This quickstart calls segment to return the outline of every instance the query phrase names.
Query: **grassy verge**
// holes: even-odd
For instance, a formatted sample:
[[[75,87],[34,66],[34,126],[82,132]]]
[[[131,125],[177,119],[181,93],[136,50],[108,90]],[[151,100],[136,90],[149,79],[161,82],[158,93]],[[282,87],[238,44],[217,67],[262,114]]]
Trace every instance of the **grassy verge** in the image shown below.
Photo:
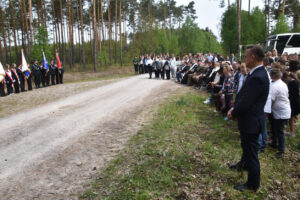
[[[118,78],[122,78],[135,75],[134,71],[132,66],[125,66],[121,68],[119,67],[113,66],[111,66],[97,72],[85,71],[87,72],[72,72],[72,71],[64,73],[64,82],[68,83],[81,82],[90,81],[105,80]]]
[[[207,94],[191,92],[186,95],[174,97],[165,104],[161,106],[152,123],[147,125],[132,138],[125,149],[99,176],[96,182],[91,185],[93,186],[80,197],[84,199],[201,199],[298,199],[300,190],[299,179],[299,152],[300,132],[297,126],[297,138],[287,139],[287,151],[283,160],[276,160],[274,150],[267,148],[266,152],[260,155],[261,169],[261,187],[257,193],[248,192],[242,193],[233,190],[233,184],[242,183],[246,180],[246,173],[230,171],[226,165],[228,161],[235,162],[239,160],[241,153],[239,133],[236,127],[236,122],[225,122],[222,117],[215,116],[212,108],[202,104]]]

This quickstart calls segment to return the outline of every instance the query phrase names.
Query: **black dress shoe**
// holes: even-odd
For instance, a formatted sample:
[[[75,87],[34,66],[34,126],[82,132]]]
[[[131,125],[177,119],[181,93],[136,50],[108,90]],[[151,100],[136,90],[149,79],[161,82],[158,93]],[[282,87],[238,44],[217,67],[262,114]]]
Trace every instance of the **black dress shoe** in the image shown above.
[[[235,164],[231,164],[229,163],[227,164],[230,169],[240,171],[245,170],[246,171],[247,170],[245,166],[245,164],[243,164],[240,160],[239,162]]]
[[[256,189],[248,187],[247,184],[242,184],[244,185],[236,185],[235,184],[234,189],[242,192],[246,190],[248,190],[256,192],[257,191],[257,187]]]

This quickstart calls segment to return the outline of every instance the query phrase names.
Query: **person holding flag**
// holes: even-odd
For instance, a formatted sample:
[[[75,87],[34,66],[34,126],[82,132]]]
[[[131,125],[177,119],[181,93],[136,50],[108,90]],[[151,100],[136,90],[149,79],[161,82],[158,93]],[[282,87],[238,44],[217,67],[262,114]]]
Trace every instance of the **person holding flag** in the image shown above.
[[[57,81],[56,78],[58,72],[57,71],[57,67],[55,63],[54,65],[54,60],[51,60],[51,63],[49,68],[51,72],[51,84],[53,85],[57,84],[54,82]]]
[[[13,90],[14,82],[12,77],[12,73],[10,69],[10,67],[7,63],[6,65],[6,69],[5,72],[6,76],[5,77],[5,81],[7,88],[7,93],[8,95],[13,94]]]
[[[32,80],[31,73],[31,72],[29,68],[23,52],[23,48],[21,51],[22,56],[21,65],[19,68],[21,68],[22,72],[27,80],[27,84],[28,90],[32,90],[32,83],[31,78]],[[25,80],[24,82],[24,92],[25,90]],[[22,87],[21,90],[22,92]]]
[[[20,91],[20,81],[18,75],[16,71],[16,64],[14,63],[13,62],[11,70],[12,74],[12,77],[14,84],[15,93],[19,93]]]
[[[49,86],[50,78],[50,74],[49,67],[44,51],[43,54],[43,63],[42,67],[43,65],[42,70],[42,82],[44,87],[46,86],[44,85]]]
[[[63,75],[64,71],[60,60],[59,55],[60,54],[56,53],[56,57],[57,65],[58,72],[57,77],[58,75],[59,82],[57,82],[57,84],[59,83],[63,84]]]
[[[4,83],[5,75],[6,75],[4,70],[3,67],[2,63],[0,61],[0,95],[1,97],[5,96],[5,92],[4,88],[5,82]]]
[[[20,65],[17,69],[16,67],[16,71],[20,81],[20,84],[21,92],[25,92],[25,82],[26,78],[23,72],[22,71],[22,65]]]

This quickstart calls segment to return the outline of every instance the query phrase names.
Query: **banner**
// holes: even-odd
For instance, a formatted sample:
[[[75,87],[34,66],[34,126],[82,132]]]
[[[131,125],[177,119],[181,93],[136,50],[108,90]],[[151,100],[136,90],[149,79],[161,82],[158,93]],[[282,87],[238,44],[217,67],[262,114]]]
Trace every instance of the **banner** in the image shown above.
[[[48,73],[49,69],[49,68],[47,60],[43,51],[43,66],[47,71]]]
[[[22,72],[24,72],[26,78],[28,78],[30,74],[31,73],[29,67],[28,69],[28,65],[23,52],[23,48],[21,51],[22,55],[21,68],[22,66]]]
[[[57,67],[59,70],[62,66],[61,67],[61,62],[59,56],[59,55],[57,52],[56,55]]]
[[[0,61],[0,82],[2,82],[5,77],[5,75],[6,75],[2,64]]]

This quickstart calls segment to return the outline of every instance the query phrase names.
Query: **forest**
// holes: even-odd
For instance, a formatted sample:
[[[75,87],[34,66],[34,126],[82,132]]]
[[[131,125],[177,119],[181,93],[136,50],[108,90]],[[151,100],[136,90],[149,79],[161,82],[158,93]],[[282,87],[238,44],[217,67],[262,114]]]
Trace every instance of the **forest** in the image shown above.
[[[111,65],[122,65],[131,63],[133,56],[148,53],[173,53],[177,55],[183,55],[189,53],[205,52],[234,53],[238,51],[238,44],[256,43],[263,41],[269,34],[290,31],[299,31],[299,0],[264,0],[265,8],[261,9],[257,8],[250,10],[251,0],[246,1],[238,0],[234,1],[214,0],[219,2],[220,7],[228,6],[220,23],[221,43],[208,27],[199,27],[195,22],[196,16],[195,4],[200,1],[192,1],[186,5],[178,6],[176,0],[38,0],[0,0],[0,62],[5,63],[15,62],[20,65],[20,54],[22,48],[30,64],[35,59],[41,60],[43,50],[48,60],[54,59],[55,52],[58,52],[66,69],[74,69],[82,71],[89,70],[97,71],[101,67]],[[241,10],[241,3],[249,3],[249,11]],[[290,25],[287,21],[291,21]]]

